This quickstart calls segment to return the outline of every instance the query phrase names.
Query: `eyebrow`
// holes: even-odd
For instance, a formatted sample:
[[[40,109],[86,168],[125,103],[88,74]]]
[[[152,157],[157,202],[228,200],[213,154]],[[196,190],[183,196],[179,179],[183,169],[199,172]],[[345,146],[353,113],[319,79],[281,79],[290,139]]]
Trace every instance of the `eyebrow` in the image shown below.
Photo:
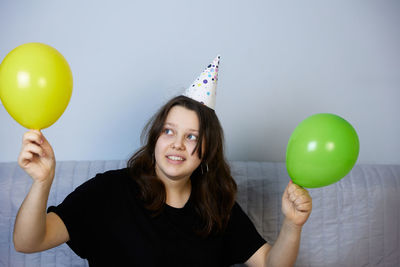
[[[167,122],[166,124],[165,122],[165,125],[169,125],[176,128],[177,127],[176,124]],[[192,129],[187,129],[187,130],[195,132],[200,132],[198,130]]]

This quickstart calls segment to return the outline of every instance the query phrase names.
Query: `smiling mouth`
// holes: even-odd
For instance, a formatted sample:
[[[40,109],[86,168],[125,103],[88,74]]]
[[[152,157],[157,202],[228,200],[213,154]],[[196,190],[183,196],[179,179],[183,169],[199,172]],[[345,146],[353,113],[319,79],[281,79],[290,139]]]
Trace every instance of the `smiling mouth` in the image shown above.
[[[181,157],[177,156],[167,156],[165,157],[171,161],[176,162],[181,162],[185,161],[185,159]]]

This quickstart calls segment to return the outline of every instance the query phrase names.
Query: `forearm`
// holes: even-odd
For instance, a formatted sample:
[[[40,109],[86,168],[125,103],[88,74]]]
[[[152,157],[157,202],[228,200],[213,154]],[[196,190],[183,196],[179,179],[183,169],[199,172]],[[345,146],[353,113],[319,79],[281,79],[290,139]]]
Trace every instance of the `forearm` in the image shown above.
[[[300,242],[301,234],[302,227],[295,226],[289,222],[285,219],[284,221],[277,240],[269,252],[266,261],[266,266],[270,267],[277,266],[281,267],[288,266],[293,266],[296,260],[298,254]]]
[[[28,252],[35,249],[44,239],[46,232],[46,210],[48,198],[53,178],[46,181],[40,182],[34,181],[28,194],[22,204],[18,212],[15,222],[13,239],[15,248],[19,251]]]

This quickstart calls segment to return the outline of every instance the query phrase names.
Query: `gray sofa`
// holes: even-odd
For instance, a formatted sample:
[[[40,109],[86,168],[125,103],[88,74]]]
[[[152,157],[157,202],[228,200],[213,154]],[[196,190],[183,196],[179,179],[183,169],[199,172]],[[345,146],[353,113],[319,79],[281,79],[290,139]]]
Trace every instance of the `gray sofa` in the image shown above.
[[[296,266],[400,266],[400,165],[363,165],[359,164],[344,178],[337,183],[324,188],[308,189],[313,199],[313,211],[308,221],[304,227]],[[247,162],[231,161],[231,166],[233,175],[239,187],[238,201],[254,223],[258,230],[268,242],[272,243],[276,240],[282,220],[281,207],[281,195],[289,180],[284,163],[256,162]],[[15,252],[12,241],[12,233],[16,214],[33,181],[16,163],[0,163],[0,266],[87,266],[87,262],[74,254],[66,244],[41,253],[27,254]],[[125,161],[65,161],[57,162],[56,175],[50,194],[48,205],[58,204],[76,187],[97,173],[125,167]]]

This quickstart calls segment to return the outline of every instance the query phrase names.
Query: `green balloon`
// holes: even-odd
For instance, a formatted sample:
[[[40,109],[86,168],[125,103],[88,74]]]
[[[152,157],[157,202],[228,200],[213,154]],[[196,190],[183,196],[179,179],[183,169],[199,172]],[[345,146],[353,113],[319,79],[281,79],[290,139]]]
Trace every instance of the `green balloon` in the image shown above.
[[[289,140],[286,153],[286,165],[288,173],[294,183],[307,188],[316,188],[326,186],[335,183],[345,176],[353,167],[357,160],[359,152],[359,139],[356,132],[350,123],[337,115],[326,113],[321,113],[310,116],[299,124],[294,131]]]

